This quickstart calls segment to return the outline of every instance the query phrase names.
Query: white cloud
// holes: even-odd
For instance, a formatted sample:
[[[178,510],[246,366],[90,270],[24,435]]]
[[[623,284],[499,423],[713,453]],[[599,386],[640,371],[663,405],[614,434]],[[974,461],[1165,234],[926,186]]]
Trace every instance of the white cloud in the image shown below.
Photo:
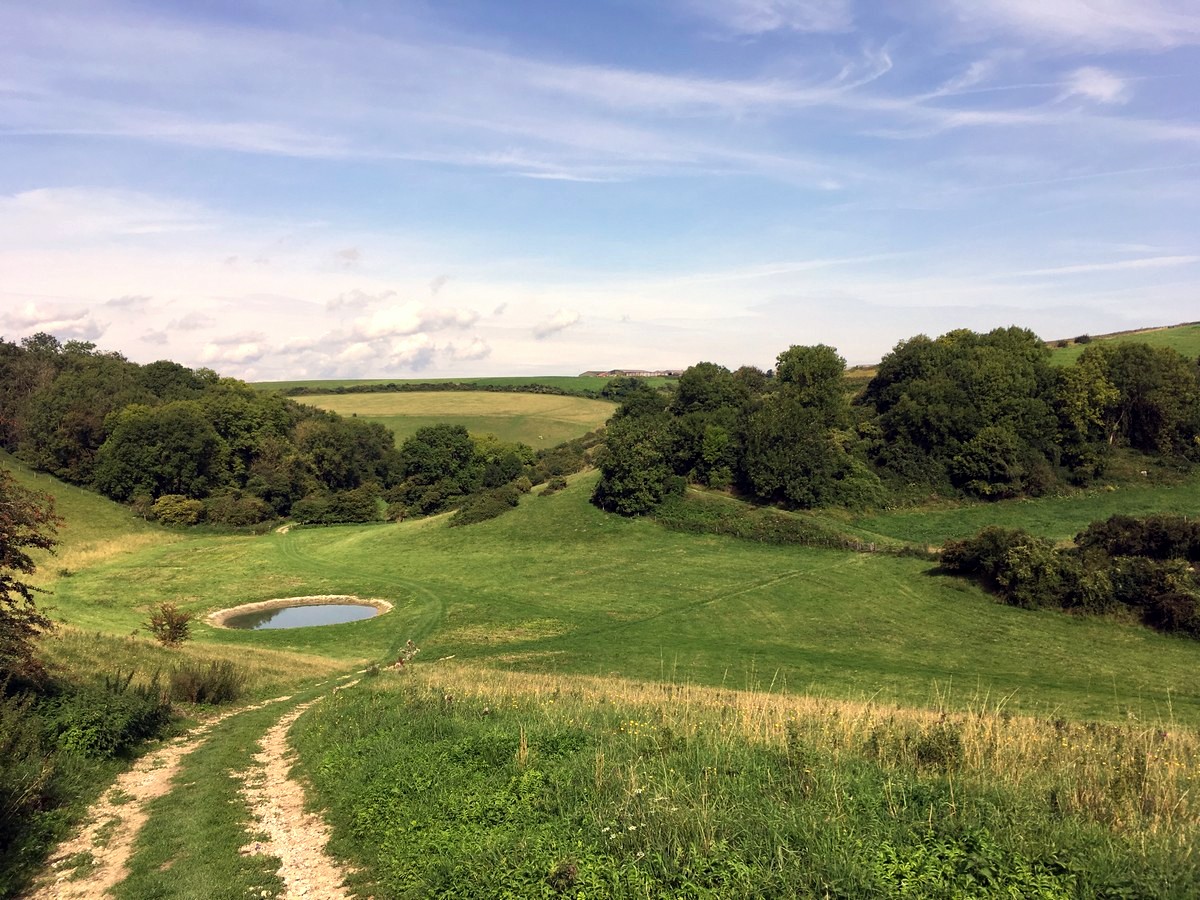
[[[370,294],[356,288],[339,294],[325,303],[325,308],[330,311],[335,311],[340,309],[363,310],[369,306],[389,300],[396,296],[395,291],[387,290],[374,294]]]
[[[159,346],[163,346],[169,343],[169,333],[165,330],[150,330],[140,334],[140,340],[148,345]]]
[[[0,238],[25,242],[76,240],[110,240],[122,237],[142,237],[208,230],[213,226],[199,210],[189,204],[165,200],[133,191],[56,187],[35,189],[0,198]]]
[[[259,341],[251,341],[236,343],[217,342],[213,341],[206,344],[200,354],[200,360],[206,365],[216,368],[222,365],[243,365],[262,360],[269,350],[267,345]]]
[[[838,32],[847,30],[852,26],[853,18],[850,0],[687,0],[687,6],[693,13],[715,22],[730,31],[738,34],[755,35],[775,31],[818,32]]]
[[[30,302],[0,315],[0,321],[6,329],[23,336],[43,331],[64,340],[95,340],[104,334],[108,326],[97,321],[87,308],[72,308],[64,305],[41,302]]]
[[[192,311],[170,321],[167,326],[169,330],[191,331],[200,330],[212,327],[217,324],[217,320],[207,313],[196,311]]]
[[[537,324],[533,329],[533,334],[536,339],[541,340],[563,331],[577,324],[581,318],[580,314],[576,311],[571,311],[560,309],[547,319]]]
[[[109,300],[103,305],[116,308],[129,312],[141,312],[145,310],[151,301],[150,296],[140,295],[124,295],[124,296],[113,298]]]
[[[475,361],[485,359],[491,355],[492,349],[488,343],[479,337],[474,337],[465,347],[452,344],[448,346],[447,353],[450,359],[456,362],[465,361]]]
[[[423,332],[433,332],[447,329],[470,327],[479,319],[478,313],[464,309],[440,309],[423,307],[413,304],[402,304],[381,309],[355,321],[354,330],[356,334],[368,340],[382,338],[411,335]]]
[[[1118,104],[1127,102],[1130,95],[1128,83],[1117,75],[1100,68],[1088,66],[1077,69],[1070,75],[1064,96],[1078,96],[1106,104]]]
[[[997,28],[1022,38],[1078,45],[1096,49],[1135,48],[1163,48],[1200,42],[1200,11],[1193,0],[944,0],[957,14],[960,25],[969,31],[979,32]]]

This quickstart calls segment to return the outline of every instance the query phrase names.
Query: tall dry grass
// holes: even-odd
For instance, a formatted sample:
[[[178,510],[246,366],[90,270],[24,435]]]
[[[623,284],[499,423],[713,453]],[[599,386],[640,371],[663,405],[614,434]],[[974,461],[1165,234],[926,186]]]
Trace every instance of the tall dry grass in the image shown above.
[[[1057,814],[1076,816],[1104,825],[1118,833],[1158,835],[1187,848],[1200,844],[1200,734],[1169,722],[1112,724],[1014,716],[1005,712],[1003,699],[981,698],[965,711],[934,708],[923,709],[757,691],[569,675],[525,674],[441,661],[420,673],[452,696],[481,698],[498,705],[514,704],[561,719],[576,709],[581,722],[597,707],[620,709],[627,720],[620,728],[645,733],[670,733],[675,740],[724,734],[731,745],[746,741],[790,750],[803,745],[822,747],[837,762],[864,757],[887,769],[944,772],[968,794],[999,788],[1039,797]]]

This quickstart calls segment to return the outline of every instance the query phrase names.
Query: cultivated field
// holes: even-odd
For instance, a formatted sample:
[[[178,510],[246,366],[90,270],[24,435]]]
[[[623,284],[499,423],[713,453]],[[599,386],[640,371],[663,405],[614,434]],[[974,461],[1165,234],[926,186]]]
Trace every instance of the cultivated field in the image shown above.
[[[302,402],[348,416],[354,416],[381,423],[395,434],[398,445],[422,427],[442,423],[465,426],[472,434],[493,434],[507,442],[521,442],[537,449],[554,446],[581,436],[603,425],[615,410],[615,403],[570,396],[525,393],[457,392],[333,394],[299,397]]]
[[[611,379],[605,377],[580,375],[576,376],[515,376],[464,378],[402,378],[307,380],[258,382],[251,386],[261,390],[275,390],[284,391],[295,388],[305,388],[330,391],[340,388],[394,384],[474,384],[506,388],[520,387],[527,385],[542,385],[569,391],[601,391]],[[664,377],[652,377],[643,379],[655,387],[674,382],[676,379]]]

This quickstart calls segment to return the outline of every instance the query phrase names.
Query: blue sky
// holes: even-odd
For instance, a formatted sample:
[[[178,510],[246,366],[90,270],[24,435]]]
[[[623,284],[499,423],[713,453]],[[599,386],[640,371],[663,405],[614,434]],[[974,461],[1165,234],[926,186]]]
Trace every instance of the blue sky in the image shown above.
[[[164,357],[250,379],[574,372],[596,367],[678,367],[702,360],[768,367],[789,344],[831,343],[853,364],[875,361],[902,338],[1019,323],[1049,338],[1200,319],[1200,7],[1192,0],[931,0],[894,5],[851,0],[593,0],[587,3],[282,0],[0,3],[0,334],[11,340],[39,330],[92,341],[142,362]]]

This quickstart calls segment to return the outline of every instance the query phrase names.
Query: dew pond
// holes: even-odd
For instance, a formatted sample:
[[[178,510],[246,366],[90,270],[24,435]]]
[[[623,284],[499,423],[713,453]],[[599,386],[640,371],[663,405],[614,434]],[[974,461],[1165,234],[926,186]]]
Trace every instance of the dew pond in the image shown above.
[[[330,603],[289,606],[244,613],[225,619],[224,626],[235,629],[254,630],[283,629],[346,623],[369,618],[379,614],[380,610],[371,605],[347,603]]]

